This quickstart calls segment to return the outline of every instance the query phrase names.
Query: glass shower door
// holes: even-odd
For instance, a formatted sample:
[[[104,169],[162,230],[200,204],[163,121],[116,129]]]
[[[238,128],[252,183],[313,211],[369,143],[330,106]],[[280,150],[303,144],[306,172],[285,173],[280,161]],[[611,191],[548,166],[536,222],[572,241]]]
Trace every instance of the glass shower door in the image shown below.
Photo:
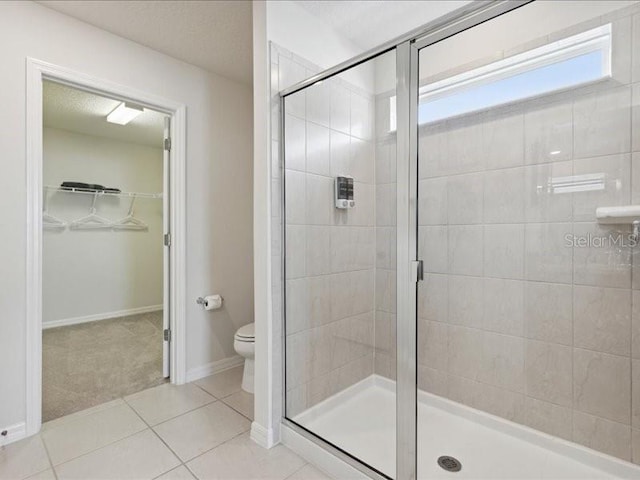
[[[469,478],[603,478],[619,467],[629,474],[631,466],[617,460],[640,462],[640,391],[631,384],[640,371],[636,311],[639,283],[635,277],[637,248],[631,225],[640,197],[637,173],[640,143],[637,107],[640,77],[638,57],[640,16],[637,6],[615,2],[556,2],[534,2],[439,42],[417,39],[419,74],[417,89],[418,143],[418,255],[424,262],[424,277],[418,291],[418,478],[438,478],[461,469]],[[593,462],[602,452],[611,456],[611,464]]]
[[[292,424],[334,447],[334,452],[369,467],[383,477],[395,477],[396,377],[396,227],[395,106],[396,70],[395,51],[391,51],[283,97],[284,244],[285,366],[286,418]],[[308,63],[294,55],[279,56],[280,81],[294,71],[311,74]]]

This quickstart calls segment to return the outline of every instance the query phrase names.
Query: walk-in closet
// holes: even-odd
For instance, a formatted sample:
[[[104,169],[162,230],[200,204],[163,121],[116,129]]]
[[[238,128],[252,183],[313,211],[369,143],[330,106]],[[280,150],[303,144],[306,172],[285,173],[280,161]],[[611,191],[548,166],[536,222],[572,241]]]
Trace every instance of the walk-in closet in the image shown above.
[[[165,115],[131,103],[47,81],[43,90],[43,210],[42,281],[43,341],[42,408],[44,422],[168,381],[168,357],[164,340],[165,318],[165,265],[163,240],[166,193],[164,146]]]

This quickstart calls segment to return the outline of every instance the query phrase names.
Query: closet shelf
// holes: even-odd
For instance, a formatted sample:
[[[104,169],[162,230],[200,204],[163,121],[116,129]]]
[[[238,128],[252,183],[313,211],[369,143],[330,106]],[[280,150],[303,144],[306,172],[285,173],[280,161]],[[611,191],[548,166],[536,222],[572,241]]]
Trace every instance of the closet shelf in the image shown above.
[[[50,191],[55,191],[63,193],[104,196],[106,196],[145,198],[152,199],[159,199],[163,198],[163,193],[124,192],[94,191],[90,191],[82,189],[53,186],[44,186],[45,190]]]

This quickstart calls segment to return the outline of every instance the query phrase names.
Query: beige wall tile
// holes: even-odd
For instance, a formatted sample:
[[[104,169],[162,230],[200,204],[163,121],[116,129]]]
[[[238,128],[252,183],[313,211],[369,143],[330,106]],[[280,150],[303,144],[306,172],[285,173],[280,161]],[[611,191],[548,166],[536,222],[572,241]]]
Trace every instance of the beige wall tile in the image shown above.
[[[484,186],[483,173],[471,173],[471,174],[452,176],[450,177],[425,181],[419,186],[419,195],[426,195],[425,204],[423,206],[427,211],[437,205],[437,200],[430,202],[429,201],[435,193],[429,193],[428,190],[433,184],[440,185],[436,182],[442,183],[446,182],[446,204],[448,211],[446,218],[449,224],[479,224],[483,222]]]
[[[484,293],[484,281],[483,277],[450,276],[448,284],[449,295],[448,310],[449,323],[457,325],[461,325],[470,327],[481,328],[483,324]]]
[[[320,175],[331,176],[330,150],[330,130],[326,127],[310,122],[306,122],[306,172]],[[286,149],[288,160],[289,162],[289,150]]]
[[[555,162],[572,159],[573,153],[573,111],[571,102],[564,102],[538,108],[524,114],[525,136],[525,163],[530,164],[549,162]]]
[[[310,174],[306,174],[306,220],[308,224],[315,225],[331,225],[333,220],[334,204],[335,206],[334,195],[334,182],[331,178]]]
[[[331,228],[330,256],[331,254],[331,271],[335,273],[358,270],[373,269],[375,264],[376,250],[375,243],[376,239],[374,227],[357,227],[335,226]]]
[[[627,205],[630,200],[631,176],[631,155],[627,153],[601,156],[593,158],[582,158],[574,160],[573,171],[574,176],[591,175],[601,175],[600,185],[605,188],[577,192],[573,193],[573,215],[575,221],[596,221],[596,207]],[[627,146],[623,152],[628,152],[630,147]],[[628,125],[626,130],[630,130]]]
[[[286,279],[300,278],[306,276],[306,226],[302,225],[287,225],[285,230],[286,240]]]
[[[553,187],[553,182],[560,182],[562,178],[572,177],[573,163],[569,161],[564,161],[537,165],[533,165],[525,168],[524,179],[524,217],[526,222],[566,222],[572,220],[573,210],[573,193],[555,191]]]
[[[330,126],[330,84],[327,82],[321,82],[320,84],[316,84],[306,89],[306,110],[307,120],[326,127]]]
[[[522,113],[518,112],[510,112],[506,114],[489,112],[486,117],[482,125],[483,147],[482,151],[485,157],[487,169],[494,169],[518,166],[522,165],[524,161],[524,117]]]
[[[479,276],[483,274],[483,227],[480,225],[466,225],[464,226],[448,226],[448,235],[449,272],[453,274],[466,275],[474,275]]]
[[[573,287],[569,285],[534,282],[525,282],[525,336],[528,338],[567,345],[573,345]]]
[[[424,268],[425,272],[434,273],[448,273],[448,226],[419,226],[418,233],[419,251],[424,264]]]
[[[311,276],[326,274],[331,273],[331,260],[332,256],[331,231],[333,227],[327,226],[306,226],[306,275]],[[293,248],[299,248],[298,246]]]
[[[632,327],[631,332],[632,354],[633,359],[640,359],[640,291],[636,290],[632,290]]]
[[[513,225],[484,225],[484,275],[488,277],[522,279],[524,274],[524,240],[525,231],[524,224],[517,224]]]
[[[449,376],[443,371],[419,365],[418,368],[418,388],[427,392],[444,397],[448,397],[448,380]]]
[[[526,224],[525,229],[525,278],[529,280],[559,283],[572,283],[573,264],[572,262],[573,254],[572,248],[567,243],[566,236],[572,234],[573,228],[572,224],[560,223],[556,224]]]
[[[396,234],[396,227],[378,227],[375,229],[376,233],[376,268],[379,268],[389,270],[395,270],[397,261],[396,248],[397,235]]]
[[[574,247],[574,284],[591,285],[605,287],[630,288],[631,284],[631,250],[628,245],[628,228],[620,226],[602,225],[587,223],[574,224],[574,235],[578,238],[591,239],[591,245]],[[625,245],[613,243],[619,240]]]
[[[485,278],[483,298],[484,302],[483,315],[483,328],[489,331],[510,335],[523,336],[524,305],[524,282],[517,280],[510,280],[490,278]]]
[[[426,274],[423,281],[418,283],[418,302],[417,311],[418,317],[441,322],[448,322],[449,284],[449,276],[437,274]]]
[[[630,90],[627,86],[587,95],[577,100],[574,104],[574,158],[580,158],[630,151]]]
[[[470,379],[478,379],[483,363],[483,336],[481,331],[464,327],[460,327],[451,325],[449,328],[448,347],[447,351],[448,357],[448,370],[450,374],[463,377]]]
[[[630,290],[590,287],[575,285],[574,290],[574,346],[619,355],[629,356],[631,352],[629,333],[631,329],[631,294]]]
[[[387,270],[378,269],[376,272],[375,285],[375,295],[376,309],[387,312],[395,313],[396,309],[396,272]]]
[[[372,271],[364,270],[363,271],[349,272],[332,275],[331,290],[331,296],[332,314],[334,321],[339,319],[370,311],[374,309],[374,276]]]
[[[448,213],[449,209],[448,202],[448,197],[450,189],[448,185],[449,182],[447,177],[438,177],[440,178],[424,179],[419,181],[418,191],[419,203],[418,213],[419,215],[419,225],[446,225],[448,222]],[[462,210],[456,207],[450,207],[457,212]]]
[[[573,403],[575,409],[617,422],[629,425],[630,421],[631,387],[630,383],[631,369],[630,362],[628,358],[574,348],[574,369],[573,378],[574,399]]]
[[[524,402],[525,413],[524,418],[524,424],[530,427],[555,436],[568,440],[572,440],[572,409],[526,396]]]
[[[631,404],[632,426],[636,428],[640,428],[640,360],[632,360],[631,365],[631,374],[632,372],[631,381],[632,389]]]
[[[484,177],[484,219],[485,223],[514,223],[523,222],[524,216],[524,198],[523,194],[524,186],[524,167],[512,168],[485,172]]]
[[[524,376],[524,341],[521,337],[517,337],[486,332],[482,334],[482,356],[480,369],[477,379],[481,382],[516,392],[524,392],[525,381]]]
[[[294,224],[305,224],[306,220],[306,177],[304,173],[287,169],[285,172],[285,182],[286,196],[285,215],[287,225]]]
[[[286,163],[285,168],[303,172],[306,170],[306,127],[304,119],[304,114],[299,117],[287,113],[285,116],[285,139]],[[291,102],[287,102],[288,105],[293,105],[295,110],[296,101],[292,100]],[[304,97],[294,97],[298,99],[302,98],[304,102]]]
[[[542,342],[527,340],[526,345],[525,367],[526,389],[526,394],[537,399],[568,407],[572,406],[573,396],[572,377],[573,367],[572,348],[565,346]]]
[[[447,371],[448,328],[447,324],[425,320],[420,320],[418,324],[418,364],[445,372]]]
[[[573,411],[573,441],[602,452],[627,460],[631,460],[631,428],[627,425],[625,425],[598,417],[586,414],[578,411]]]
[[[640,465],[640,429],[633,428],[632,431],[632,462]]]

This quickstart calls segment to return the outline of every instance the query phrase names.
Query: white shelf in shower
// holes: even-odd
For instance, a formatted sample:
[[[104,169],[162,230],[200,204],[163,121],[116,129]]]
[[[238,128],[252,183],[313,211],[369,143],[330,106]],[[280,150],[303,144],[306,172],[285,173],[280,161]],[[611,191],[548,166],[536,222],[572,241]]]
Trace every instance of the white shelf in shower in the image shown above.
[[[596,210],[596,217],[599,223],[604,224],[632,224],[636,221],[640,221],[640,205],[624,205],[626,206],[602,207],[598,207]]]

